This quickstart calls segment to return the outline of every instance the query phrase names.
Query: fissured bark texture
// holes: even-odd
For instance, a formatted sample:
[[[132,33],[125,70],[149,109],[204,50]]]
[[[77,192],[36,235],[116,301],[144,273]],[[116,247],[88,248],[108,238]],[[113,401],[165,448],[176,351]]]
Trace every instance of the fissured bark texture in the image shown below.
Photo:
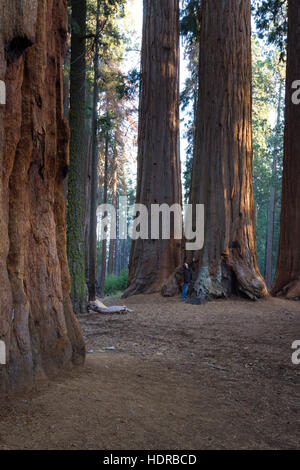
[[[0,338],[6,345],[6,365],[0,365],[0,391],[30,387],[37,379],[56,375],[60,369],[84,362],[85,348],[79,325],[73,311],[69,296],[70,282],[66,253],[65,207],[62,184],[68,162],[69,129],[63,115],[63,92],[62,59],[67,30],[67,15],[66,0],[0,0],[0,80],[5,81],[7,90],[6,105],[0,105]]]
[[[181,204],[181,188],[179,146],[179,0],[144,0],[144,12],[140,109],[137,193],[136,201],[145,205],[150,213],[152,204]],[[139,239],[132,242],[129,270],[129,286],[124,295],[127,296],[142,293],[151,293],[160,291],[169,277],[180,263],[181,253],[181,243],[175,240],[171,230],[170,240],[143,240]],[[149,232],[152,223],[149,218]]]
[[[200,301],[208,297],[224,297],[237,292],[253,299],[267,295],[267,289],[257,266],[254,218],[252,177],[251,85],[251,11],[250,0],[203,0],[201,19],[199,75],[199,95],[191,186],[191,204],[205,204],[205,241],[203,250],[195,253],[197,276],[194,286],[193,296]]]
[[[283,170],[282,195],[282,206],[280,230],[280,236],[277,267],[272,289],[272,293],[278,295],[283,295],[291,299],[300,299],[300,186],[299,182],[300,174],[300,148],[299,144],[300,122],[300,104],[293,103],[292,96],[296,91],[292,84],[300,79],[300,5],[298,0],[289,0],[288,7],[288,16],[289,20],[288,35],[287,72],[286,88],[285,131]],[[299,92],[294,96],[299,99]]]

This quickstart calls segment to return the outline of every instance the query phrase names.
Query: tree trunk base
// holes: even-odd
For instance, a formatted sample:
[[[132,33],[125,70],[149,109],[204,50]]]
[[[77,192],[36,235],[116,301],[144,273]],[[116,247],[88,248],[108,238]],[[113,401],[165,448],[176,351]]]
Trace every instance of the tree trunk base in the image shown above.
[[[146,272],[145,276],[141,277],[130,282],[130,284],[125,291],[122,296],[122,298],[127,298],[135,295],[146,294],[151,294],[160,293],[163,285],[159,280],[155,279],[151,272],[148,277]]]
[[[192,303],[201,303],[207,300],[219,298],[227,298],[231,296],[241,296],[252,300],[256,300],[268,296],[268,291],[265,282],[253,265],[248,262],[240,255],[238,250],[233,249],[228,256],[223,257],[220,263],[215,266],[204,266],[200,269],[196,280],[194,284],[191,299]]]
[[[231,249],[229,255],[223,257],[221,261],[216,267],[212,266],[203,266],[199,271],[191,292],[190,302],[196,304],[201,304],[208,300],[222,298],[227,298],[231,296],[240,296],[254,300],[268,296],[268,291],[265,283],[263,279],[252,265],[244,259],[237,249]],[[165,297],[170,297],[178,295],[182,291],[183,285],[183,271],[180,265],[166,282],[161,290],[161,294]],[[299,285],[299,296],[300,294],[300,283]]]
[[[256,268],[252,263],[248,262],[243,256],[239,254],[238,250],[232,248],[229,258],[225,262],[227,266],[232,272],[234,276],[236,284],[235,286],[238,292],[253,300],[254,300],[268,296],[268,290],[264,280]]]
[[[284,297],[289,300],[300,300],[300,280],[299,278],[284,286],[280,291],[276,290],[273,288],[271,292],[273,296],[280,297]]]
[[[181,264],[172,274],[167,280],[164,284],[161,290],[161,292],[162,296],[167,297],[175,297],[175,296],[180,294],[183,288],[184,281],[183,280],[183,270]]]

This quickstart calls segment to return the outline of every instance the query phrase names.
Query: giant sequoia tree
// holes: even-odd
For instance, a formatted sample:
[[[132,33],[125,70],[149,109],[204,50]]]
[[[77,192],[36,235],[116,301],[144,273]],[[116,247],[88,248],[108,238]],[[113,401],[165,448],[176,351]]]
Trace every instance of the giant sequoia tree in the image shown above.
[[[190,199],[191,204],[205,204],[205,242],[203,250],[195,253],[197,264],[197,278],[195,282],[193,296],[201,300],[208,297],[221,297],[236,293],[240,293],[254,299],[265,295],[267,291],[257,265],[254,220],[252,178],[251,88],[251,15],[250,0],[202,0],[200,36],[199,93]]]
[[[65,207],[62,184],[68,162],[69,130],[63,114],[63,92],[62,59],[67,30],[66,1],[46,0],[0,0],[0,80],[5,81],[7,89],[6,107],[0,104],[0,339],[6,343],[7,364],[0,367],[0,390],[28,385],[36,378],[56,374],[61,368],[69,366],[72,362],[81,363],[84,357],[84,346],[79,325],[73,312],[70,297],[70,280],[66,252]]]
[[[144,14],[143,33],[139,137],[137,194],[136,201],[145,205],[150,209],[151,204],[168,204],[181,203],[180,165],[178,144],[179,128],[179,0],[144,0]],[[141,293],[152,293],[160,290],[166,280],[180,262],[180,246],[172,236],[170,240],[144,240],[140,239],[133,241],[131,250],[129,272],[129,287],[124,295],[131,295]]]
[[[287,63],[286,96],[285,127],[282,198],[281,228],[277,266],[272,293],[279,295],[285,295],[289,298],[300,299],[300,250],[299,246],[300,232],[300,187],[299,183],[300,167],[300,150],[299,143],[300,115],[299,92],[296,91],[294,82],[299,82],[296,84],[299,89],[300,69],[300,5],[298,0],[289,0],[288,5],[288,40]]]

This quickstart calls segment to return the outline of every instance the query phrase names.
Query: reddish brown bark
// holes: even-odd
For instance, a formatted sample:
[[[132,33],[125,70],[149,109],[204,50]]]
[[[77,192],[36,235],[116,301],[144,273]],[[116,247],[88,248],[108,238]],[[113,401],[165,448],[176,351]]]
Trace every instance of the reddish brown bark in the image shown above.
[[[300,299],[300,250],[299,246],[300,234],[300,187],[299,183],[300,173],[300,150],[299,143],[300,121],[300,104],[294,104],[292,100],[292,96],[295,90],[292,86],[294,82],[300,80],[300,5],[298,0],[289,0],[288,5],[288,16],[289,20],[288,35],[287,68],[286,91],[285,130],[282,194],[282,207],[280,229],[281,227],[277,266],[275,277],[272,289],[272,293],[276,295],[282,295],[292,299]]]
[[[85,349],[79,324],[73,312],[70,297],[70,281],[66,253],[65,203],[62,186],[68,163],[69,129],[63,114],[63,89],[62,60],[67,29],[66,2],[50,0],[28,1],[2,0],[0,8],[2,12],[0,34],[0,79],[6,81],[7,93],[7,106],[0,106],[0,162],[1,166],[0,195],[0,339],[5,342],[7,351],[7,364],[0,367],[0,389],[23,388],[31,385],[36,379],[56,374],[63,368],[84,361]]]
[[[178,143],[179,129],[179,0],[144,0],[144,11],[140,115],[138,160],[137,203],[143,203],[150,210],[151,204],[161,204],[165,203],[171,206],[175,203],[181,204],[180,164]],[[163,285],[180,261],[180,246],[172,236],[170,240],[137,240],[132,243],[129,272],[129,286],[124,296],[142,293],[150,293],[160,291]]]
[[[90,231],[90,208],[91,186],[91,171],[92,149],[92,138],[89,134],[88,139],[86,162],[85,181],[85,237],[85,266],[86,278],[88,281],[89,271],[89,253]],[[91,133],[91,118],[88,121],[88,128]]]
[[[97,136],[98,130],[98,126],[97,122],[98,116],[97,112],[98,96],[99,63],[99,48],[100,20],[100,11],[101,1],[97,0],[96,23],[96,31],[95,52],[93,62],[94,68],[93,101],[92,124],[92,145],[91,168],[90,197],[90,204],[89,243],[89,261],[88,265],[89,273],[88,281],[89,301],[94,301],[96,298],[96,280],[97,258],[97,215],[98,193],[98,140]]]
[[[203,250],[195,253],[197,264],[197,274],[192,297],[200,301],[208,297],[225,297],[233,293],[241,293],[253,299],[263,296],[268,292],[257,265],[255,236],[252,179],[251,87],[251,17],[250,0],[229,0],[225,2],[218,0],[202,0],[200,44],[199,77],[199,96],[196,127],[195,146],[191,186],[191,204],[205,204],[205,241]]]

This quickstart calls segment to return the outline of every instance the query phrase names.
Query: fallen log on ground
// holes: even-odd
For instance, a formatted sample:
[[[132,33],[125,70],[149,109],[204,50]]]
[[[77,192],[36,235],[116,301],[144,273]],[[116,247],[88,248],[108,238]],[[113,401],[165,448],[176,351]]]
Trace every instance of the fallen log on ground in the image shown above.
[[[88,306],[89,310],[91,310],[97,313],[104,314],[124,314],[130,313],[134,312],[131,310],[125,306],[113,306],[107,307],[99,300],[95,300],[97,301],[89,302]]]

